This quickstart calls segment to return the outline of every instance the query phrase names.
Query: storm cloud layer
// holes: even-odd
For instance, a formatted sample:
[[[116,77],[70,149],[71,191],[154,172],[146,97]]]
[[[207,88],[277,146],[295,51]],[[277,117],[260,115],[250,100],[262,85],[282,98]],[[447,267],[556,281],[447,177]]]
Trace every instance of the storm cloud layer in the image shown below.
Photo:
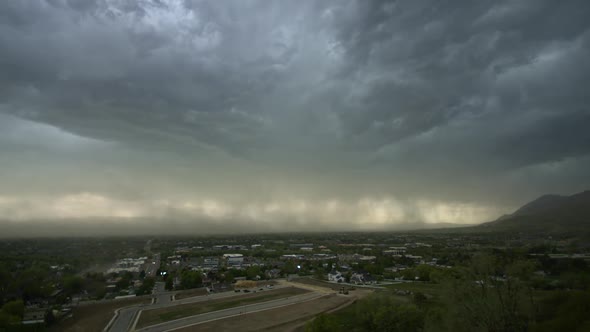
[[[195,1],[169,0],[117,1],[113,0],[0,1],[0,220],[125,218],[225,225],[268,225],[274,229],[331,229],[338,225],[355,229],[388,229],[408,223],[472,223],[490,220],[543,193],[573,193],[590,187],[590,4],[586,1]]]

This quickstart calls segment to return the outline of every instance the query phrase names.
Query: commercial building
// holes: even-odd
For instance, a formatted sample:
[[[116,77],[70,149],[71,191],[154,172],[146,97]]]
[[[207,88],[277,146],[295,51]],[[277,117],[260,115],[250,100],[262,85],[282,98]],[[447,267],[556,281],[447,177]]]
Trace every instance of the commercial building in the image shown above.
[[[242,265],[244,258],[242,254],[224,254],[223,257],[228,267],[238,267]]]

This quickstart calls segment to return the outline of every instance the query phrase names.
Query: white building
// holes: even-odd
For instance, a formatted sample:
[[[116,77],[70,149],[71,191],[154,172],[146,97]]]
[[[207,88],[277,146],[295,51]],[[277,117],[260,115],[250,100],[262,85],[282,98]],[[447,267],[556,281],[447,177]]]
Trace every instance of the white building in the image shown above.
[[[406,253],[407,249],[406,247],[389,247],[389,248],[388,252],[390,252],[395,255],[404,255]]]
[[[244,259],[242,254],[225,254],[224,253],[223,258],[226,262],[227,266],[241,266],[241,263],[242,265]]]
[[[138,272],[143,269],[145,262],[146,264],[147,257],[141,257],[136,259],[132,258],[124,258],[117,261],[111,268],[107,270],[107,273],[118,273],[127,271],[130,272]]]
[[[211,269],[218,268],[219,263],[219,259],[216,257],[205,257],[203,260],[203,268],[207,269]]]
[[[335,270],[333,270],[329,273],[328,274],[328,281],[335,282],[344,282],[344,278],[340,272]]]

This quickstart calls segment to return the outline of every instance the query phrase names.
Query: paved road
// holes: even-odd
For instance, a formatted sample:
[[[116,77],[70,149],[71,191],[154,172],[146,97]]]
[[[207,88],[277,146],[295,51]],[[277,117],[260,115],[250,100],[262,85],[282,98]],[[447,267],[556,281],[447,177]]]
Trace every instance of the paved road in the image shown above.
[[[149,262],[146,265],[145,271],[147,277],[155,277],[157,271],[160,267],[161,262],[160,261],[160,254],[158,253],[159,254],[154,254],[152,260],[151,258],[151,262],[147,261]]]
[[[311,300],[325,295],[322,294],[313,293],[306,294],[275,300],[236,307],[202,314],[179,319],[151,326],[136,331],[145,332],[162,332],[169,331],[203,323],[206,322],[254,312],[272,309],[282,306],[290,305]]]
[[[166,304],[172,301],[171,300],[172,293],[168,292],[166,292],[165,287],[165,282],[157,282],[155,287],[156,287],[155,293],[156,301],[157,304]]]
[[[126,308],[119,310],[119,315],[118,315],[109,331],[116,332],[126,332],[130,330],[136,316],[136,315],[142,307],[136,306],[138,307],[132,307]]]
[[[137,313],[141,310],[154,309],[178,305],[182,304],[193,303],[223,298],[243,295],[244,293],[227,292],[210,294],[205,296],[196,296],[178,300],[171,302],[170,297],[175,292],[160,292],[160,290],[164,290],[164,286],[161,286],[162,283],[158,282],[156,285],[156,289],[155,296],[157,300],[155,304],[149,305],[138,306],[121,309],[111,328],[107,331],[112,332],[126,332],[130,330],[135,320]],[[278,285],[273,288],[278,289],[285,287]],[[270,292],[273,290],[267,290],[264,292]]]

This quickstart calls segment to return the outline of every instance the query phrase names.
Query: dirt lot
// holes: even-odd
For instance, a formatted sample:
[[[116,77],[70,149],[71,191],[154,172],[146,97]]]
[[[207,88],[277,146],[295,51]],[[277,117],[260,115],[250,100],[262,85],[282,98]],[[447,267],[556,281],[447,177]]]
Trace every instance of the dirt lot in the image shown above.
[[[86,332],[101,331],[108,323],[113,316],[116,309],[132,305],[141,304],[147,304],[151,303],[151,298],[142,297],[142,298],[123,299],[110,302],[77,307],[73,311],[73,317],[65,319],[49,329],[49,331],[62,332]]]
[[[175,299],[177,300],[187,298],[189,297],[200,296],[207,294],[207,292],[205,288],[198,288],[196,289],[192,289],[184,291],[181,291],[175,294]]]
[[[291,331],[304,323],[319,313],[349,304],[354,300],[348,297],[332,294],[310,301],[264,311],[218,320],[181,329],[175,331],[179,332],[202,331],[214,332],[221,331],[256,331],[279,332]]]
[[[268,285],[276,285],[279,283],[275,280],[259,280],[261,281],[257,281],[257,285],[260,287]]]
[[[228,308],[252,303],[263,302],[305,293],[309,291],[293,287],[288,287],[270,291],[265,291],[254,293],[246,294],[228,298],[180,305],[158,309],[146,310],[141,313],[139,320],[137,324],[137,328],[148,326],[180,318]]]
[[[332,290],[338,292],[343,286],[346,290],[350,290],[352,288],[348,285],[343,285],[335,283],[331,283],[313,279],[307,278],[297,278],[299,279],[294,279],[290,282],[320,287],[332,289]],[[357,290],[360,288],[356,288]]]
[[[197,296],[201,296],[207,294],[207,292],[205,288],[199,288],[195,289],[192,289],[188,290],[180,291],[175,294],[175,298],[176,300]],[[257,286],[260,287],[264,287],[267,285],[276,285],[277,283],[276,281],[272,280],[262,280],[257,282]],[[230,290],[228,291],[233,291],[233,288]]]

